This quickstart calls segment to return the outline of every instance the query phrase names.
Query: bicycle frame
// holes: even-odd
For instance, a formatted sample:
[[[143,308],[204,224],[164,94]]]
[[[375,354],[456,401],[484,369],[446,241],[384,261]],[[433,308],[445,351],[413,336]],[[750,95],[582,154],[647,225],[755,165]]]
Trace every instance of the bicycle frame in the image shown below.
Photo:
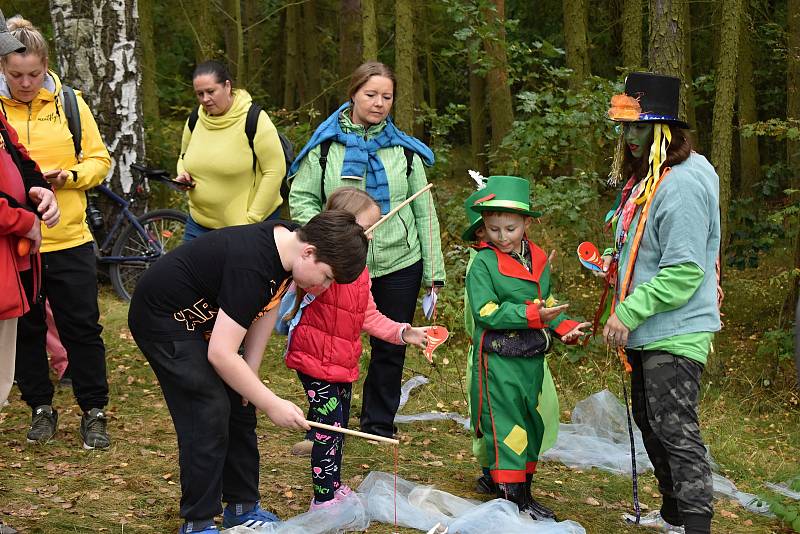
[[[94,189],[106,196],[121,208],[111,228],[106,234],[102,242],[98,246],[97,260],[103,264],[138,262],[151,262],[160,257],[164,252],[159,241],[153,239],[139,222],[137,217],[128,209],[131,203],[104,185],[98,185]],[[145,238],[151,254],[146,256],[109,256],[103,255],[103,251],[110,250],[125,220],[135,227],[138,233]]]

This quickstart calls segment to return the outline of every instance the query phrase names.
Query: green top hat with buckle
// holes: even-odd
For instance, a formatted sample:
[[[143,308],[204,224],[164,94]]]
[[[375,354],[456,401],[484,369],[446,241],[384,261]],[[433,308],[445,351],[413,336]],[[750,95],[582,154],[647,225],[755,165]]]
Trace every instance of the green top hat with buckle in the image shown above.
[[[472,210],[477,212],[492,211],[516,213],[525,216],[537,217],[541,216],[541,212],[531,210],[530,199],[530,185],[527,179],[511,176],[490,176],[484,189],[479,191],[478,198],[473,201]]]
[[[481,214],[473,209],[473,205],[475,201],[487,195],[487,188],[485,188],[474,191],[464,202],[464,206],[469,226],[462,234],[462,239],[466,241],[473,241],[476,239],[475,232],[483,223]]]

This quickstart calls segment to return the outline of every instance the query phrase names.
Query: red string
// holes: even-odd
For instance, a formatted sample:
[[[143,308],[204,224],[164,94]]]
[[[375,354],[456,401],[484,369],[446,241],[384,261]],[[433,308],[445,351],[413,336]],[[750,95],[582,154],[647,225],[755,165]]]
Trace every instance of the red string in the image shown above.
[[[394,445],[394,463],[395,461],[394,470],[394,525],[396,529],[398,527],[397,514],[397,491],[398,469],[398,458],[399,454],[398,449],[398,445]]]

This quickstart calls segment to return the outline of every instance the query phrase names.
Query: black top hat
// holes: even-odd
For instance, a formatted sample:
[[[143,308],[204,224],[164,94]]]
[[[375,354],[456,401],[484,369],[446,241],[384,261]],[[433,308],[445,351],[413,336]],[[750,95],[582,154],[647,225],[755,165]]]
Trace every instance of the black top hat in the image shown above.
[[[678,114],[680,95],[680,79],[676,77],[643,72],[632,72],[625,79],[625,94],[638,102],[638,119],[633,111],[627,103],[618,99],[619,95],[612,98],[612,106],[608,113],[612,120],[624,122],[667,122],[688,130],[689,125],[678,118]]]

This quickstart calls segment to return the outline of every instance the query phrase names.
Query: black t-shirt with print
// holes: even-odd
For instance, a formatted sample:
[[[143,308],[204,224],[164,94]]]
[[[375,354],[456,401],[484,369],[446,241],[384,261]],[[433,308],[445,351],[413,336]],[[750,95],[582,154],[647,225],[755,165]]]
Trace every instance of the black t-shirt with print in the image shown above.
[[[129,326],[133,335],[156,341],[187,339],[201,337],[208,339],[220,308],[243,328],[248,328],[257,317],[278,304],[291,279],[291,273],[283,269],[273,235],[274,227],[280,225],[292,230],[298,229],[298,224],[282,221],[271,221],[225,228],[210,232],[178,247],[160,259],[144,273],[138,283],[131,301],[129,313]]]

